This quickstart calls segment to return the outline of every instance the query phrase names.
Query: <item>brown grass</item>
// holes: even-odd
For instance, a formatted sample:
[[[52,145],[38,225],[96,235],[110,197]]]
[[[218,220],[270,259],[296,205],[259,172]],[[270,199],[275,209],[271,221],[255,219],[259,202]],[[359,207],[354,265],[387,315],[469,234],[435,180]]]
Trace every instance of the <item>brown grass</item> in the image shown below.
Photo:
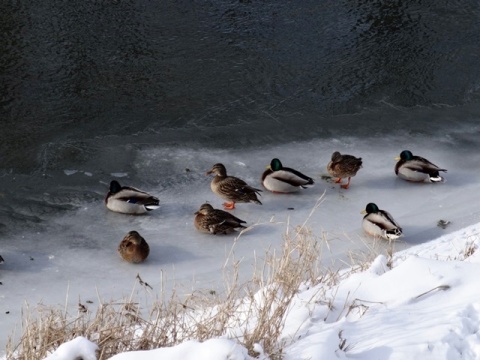
[[[147,315],[143,316],[138,304],[132,298],[117,302],[101,303],[95,311],[89,311],[91,305],[79,302],[77,314],[69,314],[65,309],[48,307],[40,305],[33,309],[26,304],[23,314],[23,334],[19,342],[14,344],[11,338],[7,345],[7,359],[30,360],[44,359],[61,344],[78,336],[84,336],[97,344],[100,348],[98,359],[105,359],[122,352],[172,346],[189,339],[204,340],[224,335],[235,338],[248,349],[251,354],[255,354],[256,344],[260,344],[266,354],[273,359],[281,357],[283,344],[279,340],[290,305],[302,284],[313,286],[321,282],[334,282],[334,273],[320,270],[319,262],[320,254],[318,241],[304,225],[286,233],[281,251],[267,251],[257,267],[251,280],[244,284],[238,284],[239,261],[229,259],[230,266],[225,284],[225,293],[220,295],[211,291],[198,291],[183,299],[173,291],[169,298],[156,301]],[[138,275],[138,286],[149,287]]]
[[[225,269],[225,289],[222,294],[212,291],[198,291],[183,298],[173,290],[168,298],[155,301],[147,313],[141,311],[133,296],[122,301],[104,303],[100,299],[100,304],[95,311],[89,311],[91,305],[79,302],[77,314],[69,314],[66,309],[41,306],[32,309],[28,305],[24,308],[21,340],[15,343],[11,338],[7,345],[7,360],[42,360],[63,343],[82,335],[99,345],[98,359],[103,360],[122,352],[172,346],[191,339],[200,341],[221,336],[233,338],[246,347],[251,355],[255,356],[260,345],[262,351],[272,359],[281,359],[283,349],[291,339],[282,339],[282,331],[291,305],[301,288],[309,288],[321,283],[328,287],[337,283],[340,279],[338,272],[320,268],[320,260],[325,238],[317,239],[306,226],[308,218],[304,224],[293,228],[288,223],[282,248],[278,251],[268,250],[262,259],[257,260],[252,279],[243,284],[239,283],[239,267],[241,262],[234,259],[233,249],[227,258]],[[312,302],[330,305],[332,301],[321,294],[312,296]],[[150,292],[152,288],[137,275],[137,285]],[[312,212],[323,202],[321,197]],[[365,266],[355,266],[353,272]]]

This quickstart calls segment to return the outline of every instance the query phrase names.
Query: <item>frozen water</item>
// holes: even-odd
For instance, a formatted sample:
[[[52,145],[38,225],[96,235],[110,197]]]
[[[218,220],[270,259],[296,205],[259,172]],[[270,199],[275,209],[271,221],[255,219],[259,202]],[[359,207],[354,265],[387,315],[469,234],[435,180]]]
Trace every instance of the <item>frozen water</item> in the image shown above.
[[[67,301],[73,308],[79,302],[88,300],[98,304],[98,295],[104,302],[130,295],[138,274],[158,293],[179,285],[186,294],[196,289],[217,289],[222,283],[222,270],[229,254],[241,261],[241,275],[243,280],[250,277],[256,256],[261,258],[266,250],[278,248],[288,227],[306,224],[322,242],[322,262],[325,267],[341,267],[350,262],[351,253],[369,252],[384,245],[365,236],[361,229],[361,212],[368,202],[375,202],[380,208],[388,210],[404,229],[405,236],[394,247],[399,250],[424,242],[479,221],[480,154],[450,142],[447,137],[430,138],[394,136],[387,138],[337,138],[242,149],[238,150],[174,147],[138,148],[132,161],[135,172],[118,179],[121,184],[136,186],[160,197],[160,208],[143,216],[130,216],[107,211],[103,202],[112,175],[87,168],[72,174],[61,171],[38,175],[38,185],[42,192],[28,192],[29,188],[19,186],[17,194],[5,194],[5,200],[19,200],[19,194],[24,194],[26,204],[10,204],[17,226],[2,247],[2,255],[5,260],[0,269],[1,292],[0,305],[0,348],[4,346],[7,338],[16,326],[16,336],[20,331],[21,309],[25,302],[63,305]],[[216,161],[224,163],[229,174],[240,177],[253,186],[260,186],[260,175],[273,157],[279,157],[284,165],[295,168],[316,180],[315,187],[290,195],[279,195],[263,191],[261,199],[263,205],[239,204],[233,213],[253,227],[236,240],[234,236],[213,236],[198,233],[193,226],[193,214],[203,202],[208,201],[218,209],[223,201],[211,192],[209,184],[212,178],[204,175]],[[412,184],[396,178],[394,173],[395,157],[406,148],[448,169],[444,184]],[[323,180],[331,153],[335,150],[363,157],[364,163],[348,190]],[[145,264],[133,265],[122,261],[117,252],[117,245],[129,230],[137,230],[149,242],[151,253]],[[445,230],[436,225],[440,219],[451,221]],[[110,172],[124,174],[123,167]]]
[[[285,322],[278,340],[282,345],[282,358],[295,360],[300,359],[340,359],[353,358],[369,360],[373,358],[384,359],[478,359],[480,354],[478,337],[479,315],[479,289],[476,285],[480,271],[478,264],[480,257],[478,252],[480,223],[471,226],[397,253],[391,259],[391,265],[387,265],[387,257],[380,255],[372,261],[369,268],[351,273],[349,269],[341,275],[339,283],[331,285],[321,283],[315,286],[301,286],[286,312]],[[241,334],[243,329],[249,327],[249,322],[242,321],[237,328],[231,329],[231,337],[208,339],[201,343],[195,340],[185,341],[175,346],[144,351],[129,351],[115,355],[111,359],[137,360],[165,358],[172,359],[252,359],[267,360],[260,343],[252,346],[259,356],[249,357],[247,349],[236,341],[234,334]],[[60,345],[47,359],[75,360],[80,356],[84,359],[96,359],[97,344],[82,337],[78,337]],[[256,322],[255,311],[248,316],[252,322]],[[256,301],[261,303],[263,296],[256,296]]]

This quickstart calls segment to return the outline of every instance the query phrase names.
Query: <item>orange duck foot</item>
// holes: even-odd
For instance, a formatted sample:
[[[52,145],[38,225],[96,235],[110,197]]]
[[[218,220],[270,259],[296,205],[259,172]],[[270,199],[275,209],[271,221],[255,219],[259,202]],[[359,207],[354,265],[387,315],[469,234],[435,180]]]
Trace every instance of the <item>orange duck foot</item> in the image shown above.
[[[342,182],[342,178],[337,178],[339,179],[335,180],[335,183],[341,183]]]
[[[347,184],[341,185],[341,188],[348,189],[349,187],[350,182],[350,178],[348,178],[348,180]]]
[[[235,209],[235,202],[225,202],[224,204],[223,202],[224,209],[227,210],[231,210]]]

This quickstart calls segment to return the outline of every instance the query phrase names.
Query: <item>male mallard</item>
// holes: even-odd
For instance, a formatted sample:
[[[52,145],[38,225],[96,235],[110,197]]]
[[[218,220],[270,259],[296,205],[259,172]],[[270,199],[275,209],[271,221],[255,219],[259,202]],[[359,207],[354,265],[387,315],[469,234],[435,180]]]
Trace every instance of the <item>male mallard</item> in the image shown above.
[[[340,154],[340,152],[336,151],[332,155],[331,160],[327,166],[327,170],[332,177],[336,177],[337,179],[334,183],[341,183],[343,178],[348,178],[347,184],[340,185],[343,188],[348,190],[351,178],[351,177],[355,176],[358,171],[362,166],[362,159],[354,157],[355,156],[345,154],[345,155]]]
[[[204,203],[195,214],[194,224],[197,230],[202,232],[215,234],[219,233],[228,234],[239,228],[246,228],[242,224],[246,223],[246,222],[225,211],[218,209],[214,209],[209,203]]]
[[[366,209],[361,212],[362,214],[366,214],[363,219],[362,224],[364,231],[368,234],[372,236],[381,237],[387,240],[394,240],[402,236],[402,229],[395,221],[392,216],[388,212],[384,210],[380,210],[377,205],[373,203],[368,203]]]
[[[279,159],[275,158],[271,160],[271,162],[266,171],[262,175],[262,183],[265,188],[275,193],[289,193],[298,191],[300,188],[304,188],[314,184],[313,179],[293,169],[287,167],[283,167]]]
[[[235,208],[235,202],[245,203],[252,202],[262,205],[262,203],[258,200],[257,196],[262,190],[251,187],[244,181],[238,178],[232,176],[228,176],[224,164],[218,163],[213,165],[212,169],[207,172],[206,175],[214,174],[216,175],[211,183],[211,187],[212,191],[224,199],[228,201],[223,204],[226,210],[231,210]]]
[[[447,172],[447,169],[442,169],[432,163],[423,157],[413,155],[411,151],[405,150],[400,153],[400,156],[394,159],[398,161],[395,167],[395,172],[397,176],[405,180],[415,182],[443,182],[444,178],[439,173],[440,171]]]
[[[123,239],[119,244],[118,251],[122,258],[127,261],[133,263],[140,263],[144,261],[148,256],[150,251],[149,246],[143,237],[136,231],[130,231]]]
[[[106,196],[105,201],[106,207],[112,211],[127,214],[141,214],[159,208],[159,199],[145,192],[135,188],[127,186],[121,186],[118,181],[114,180],[110,184],[110,189]]]

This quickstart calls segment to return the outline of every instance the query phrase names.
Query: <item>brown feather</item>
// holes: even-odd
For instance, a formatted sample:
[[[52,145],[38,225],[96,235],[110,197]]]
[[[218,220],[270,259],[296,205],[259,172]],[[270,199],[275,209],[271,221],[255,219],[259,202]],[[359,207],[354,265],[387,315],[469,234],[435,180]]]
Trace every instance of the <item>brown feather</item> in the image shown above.
[[[123,239],[119,245],[118,250],[121,257],[125,260],[131,263],[140,263],[144,261],[148,257],[150,249],[148,244],[142,236],[136,231],[130,231]]]

